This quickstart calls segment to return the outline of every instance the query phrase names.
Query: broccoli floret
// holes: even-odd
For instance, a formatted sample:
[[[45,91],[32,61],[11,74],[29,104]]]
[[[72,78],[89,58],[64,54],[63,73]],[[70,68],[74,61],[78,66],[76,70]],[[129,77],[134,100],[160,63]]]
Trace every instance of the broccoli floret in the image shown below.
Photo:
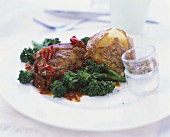
[[[80,93],[90,96],[103,96],[107,94],[112,93],[113,89],[114,90],[116,83],[111,81],[105,81],[101,80],[103,81],[97,81],[99,80],[92,79],[92,81],[86,86],[80,89]]]
[[[20,71],[19,76],[19,78],[18,79],[20,83],[24,84],[31,83],[31,82],[34,78],[34,73],[32,73],[32,72],[27,70],[27,71],[20,70],[19,73]]]
[[[93,61],[95,60],[89,59],[89,60],[85,60],[84,64],[86,65],[84,66],[87,66],[82,69],[87,72],[92,74],[92,73],[96,72],[94,73],[98,72],[96,73],[105,73],[110,75],[113,76],[120,78],[122,77],[114,71],[110,69],[108,69],[104,63],[100,64],[97,64]]]
[[[115,86],[116,83],[113,81],[106,81],[106,75],[102,75],[98,73],[90,74],[81,70],[77,71],[79,72],[66,72],[61,80],[58,80],[51,84],[50,87],[51,90],[53,95],[56,97],[60,97],[64,96],[64,94],[68,91],[75,90],[73,91],[78,91],[83,94],[91,96],[103,96],[107,94],[112,92],[114,90]]]
[[[90,82],[91,77],[92,79],[91,74],[88,73],[81,70],[80,70],[76,72],[65,72],[63,77],[62,80],[65,86],[70,90],[77,90],[79,86],[80,87],[83,86]]]
[[[53,38],[55,39],[50,38],[46,38],[42,43],[43,46],[46,47],[50,46],[51,45],[60,43],[62,42],[58,39],[60,38]]]
[[[85,44],[83,45],[87,45],[87,43],[90,38],[91,37],[85,37],[80,40]]]
[[[59,97],[59,98],[63,97],[66,92],[67,92],[67,88],[66,88],[61,80],[56,80],[49,86],[51,87],[49,87],[53,95],[53,97]]]
[[[83,71],[84,70],[79,70],[77,73],[77,77],[80,84],[79,85],[85,86],[91,81],[92,77],[92,75],[88,73]]]
[[[39,43],[35,41],[32,41],[32,45],[38,49],[39,50],[40,50],[44,47],[47,47],[51,45],[60,43],[62,42],[58,39],[60,38],[53,38],[55,39],[50,38],[46,38],[42,43]]]
[[[74,72],[65,72],[63,77],[62,80],[64,84],[67,88],[67,89],[72,90],[74,90],[77,82],[78,82],[78,79],[76,77],[76,73]]]
[[[35,60],[33,56],[38,50],[39,49],[35,48],[31,49],[30,47],[28,48],[24,48],[20,55],[20,59],[22,63],[23,62],[27,63],[28,62],[32,65],[33,64]]]

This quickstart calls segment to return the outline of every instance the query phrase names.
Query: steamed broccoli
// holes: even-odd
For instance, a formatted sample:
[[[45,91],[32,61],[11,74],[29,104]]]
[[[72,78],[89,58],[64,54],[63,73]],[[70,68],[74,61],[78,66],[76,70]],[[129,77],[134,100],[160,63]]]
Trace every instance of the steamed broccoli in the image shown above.
[[[62,80],[64,84],[67,88],[67,89],[71,90],[75,90],[76,83],[77,83],[79,79],[76,74],[75,72],[65,72],[63,77]]]
[[[96,73],[105,73],[110,75],[113,76],[120,78],[122,77],[114,71],[110,69],[108,69],[104,63],[100,64],[97,64],[93,61],[95,60],[89,59],[89,60],[85,60],[84,64],[85,64],[86,67],[82,68],[83,70],[87,72],[92,74],[92,73],[96,72],[94,73],[98,72]]]
[[[68,72],[64,73],[64,75],[62,79],[62,80],[64,84],[67,88],[67,89],[72,90],[79,90],[77,89],[84,87],[82,86],[86,86],[94,79],[100,81],[110,81],[117,82],[117,81],[121,82],[125,82],[125,77],[119,77],[113,76],[103,73],[99,73],[95,72],[92,74],[89,73],[82,70],[78,70],[77,72]]]
[[[31,82],[34,78],[34,73],[32,73],[32,72],[27,70],[27,71],[20,70],[19,73],[20,71],[19,76],[19,78],[18,79],[20,83],[24,84],[31,83]]]
[[[92,75],[88,73],[81,70],[77,71],[79,72],[67,72],[65,73],[63,78],[59,80],[58,79],[56,83],[56,81],[50,85],[52,92],[52,93],[54,96],[55,97],[61,97],[61,93],[62,91],[63,95],[68,91],[75,90],[73,91],[78,91],[83,94],[91,96],[103,96],[110,93],[114,90],[116,82],[109,80],[106,79],[106,76],[108,75],[104,75],[97,73],[93,73]]]
[[[114,90],[116,82],[117,81],[124,82],[125,80],[125,78],[123,77],[110,76],[110,75],[103,73],[95,73],[95,72],[92,74],[86,72],[82,70],[78,70],[77,72],[65,72],[63,77],[60,81],[59,84],[54,84],[56,83],[51,84],[51,87],[55,87],[55,92],[52,91],[53,95],[56,97],[56,90],[59,95],[61,91],[63,94],[65,93],[68,91],[75,90],[73,91],[78,91],[83,94],[85,94],[91,96],[103,96],[110,93]],[[65,89],[64,90],[64,93],[62,91],[61,89]]]
[[[87,45],[87,43],[90,38],[91,37],[85,37],[80,40],[85,44],[83,45]]]
[[[118,82],[125,82],[125,77],[119,75],[113,71],[106,68],[105,64],[97,65],[94,61],[90,60],[89,60],[85,62],[87,66],[85,67],[84,67],[76,72],[65,72],[63,78],[57,81],[57,83],[55,82],[50,85],[50,87],[54,87],[50,89],[52,90],[55,89],[55,93],[53,90],[52,92],[54,96],[55,97],[56,97],[60,95],[60,92],[62,92],[64,97],[64,94],[68,91],[75,90],[73,91],[78,91],[83,94],[85,94],[91,96],[103,96],[110,93],[114,90],[117,81]],[[59,95],[56,96],[56,94],[59,94]]]
[[[23,62],[27,63],[28,62],[32,65],[33,64],[35,60],[33,56],[38,50],[39,49],[35,48],[31,49],[30,47],[28,48],[24,48],[20,55],[20,59],[22,63]]]
[[[112,76],[108,74],[103,73],[99,73],[95,72],[91,74],[87,72],[84,71],[84,70],[80,70],[76,72],[65,72],[64,76],[63,76],[62,80],[64,84],[67,88],[67,89],[72,90],[80,90],[77,88],[80,88],[84,86],[87,86],[93,79],[101,81],[101,80],[108,81],[112,81],[117,82],[115,81],[121,82],[125,82],[125,77],[122,77]]]
[[[86,86],[84,86],[84,87],[80,89],[80,93],[90,96],[103,96],[107,94],[112,93],[113,89],[114,90],[116,83],[117,82],[107,81],[102,81],[104,80],[100,81],[96,80],[97,79],[92,79],[90,83]]]
[[[56,80],[50,85],[50,89],[53,95],[53,97],[59,97],[59,98],[63,97],[66,92],[67,92],[67,88],[66,88],[61,80]]]
[[[124,81],[124,79],[115,77],[105,74],[94,73],[92,74],[86,72],[82,70],[80,70],[76,72],[67,72],[65,73],[63,79],[62,77],[63,84],[66,88],[68,90],[73,90],[78,91],[83,94],[91,96],[103,96],[110,93],[114,90],[116,84],[117,83],[113,81]]]
[[[77,90],[77,88],[85,85],[90,82],[91,77],[92,78],[90,74],[80,70],[76,72],[65,72],[63,77],[62,80],[64,84],[67,88],[67,89],[72,90]]]
[[[47,47],[51,45],[60,43],[62,42],[58,39],[60,38],[53,38],[55,39],[50,38],[46,38],[42,43],[39,43],[35,41],[32,41],[33,46],[37,48],[39,50],[40,50],[44,47]]]

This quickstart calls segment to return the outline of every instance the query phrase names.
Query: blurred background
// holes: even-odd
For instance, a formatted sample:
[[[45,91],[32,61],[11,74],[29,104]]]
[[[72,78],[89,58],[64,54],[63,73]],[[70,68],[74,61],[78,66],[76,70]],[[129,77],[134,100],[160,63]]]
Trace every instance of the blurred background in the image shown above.
[[[61,0],[63,1],[57,0],[49,0],[51,1],[43,0],[4,0],[0,0],[0,11],[1,19],[9,13],[19,9],[32,7],[44,9],[56,9],[79,10],[98,10],[96,9],[103,10],[108,10],[109,6],[108,7],[109,1],[110,0],[104,0],[106,1],[102,2],[102,6],[95,6],[94,2],[95,3],[97,1],[101,2],[101,0],[71,0],[73,1],[65,0]],[[167,24],[170,23],[170,17],[168,14],[170,11],[170,1],[168,0],[152,0],[150,8],[148,15],[148,17],[161,21]],[[94,9],[91,8],[93,7]]]
[[[37,32],[39,30],[40,30],[45,33],[46,32],[50,32],[50,31],[37,24],[33,22],[32,18],[37,18],[42,21],[43,21],[48,24],[55,26],[64,24],[69,23],[74,21],[75,19],[60,18],[56,16],[50,15],[44,12],[44,10],[58,10],[83,11],[87,11],[98,12],[109,13],[109,0],[105,0],[103,3],[101,0],[71,0],[73,1],[65,0],[49,0],[51,1],[43,0],[0,0],[0,17],[1,15],[0,22],[1,26],[0,27],[0,36],[3,36],[15,34],[16,31],[20,31],[22,30],[16,30],[16,24],[27,24],[27,28],[23,25],[22,31],[27,31],[28,33],[31,29],[26,29],[30,26],[31,28],[30,22],[34,24],[32,25],[36,25]],[[143,37],[159,42],[163,42],[167,44],[169,44],[168,38],[170,33],[170,1],[168,0],[151,0],[151,2],[147,17],[148,20],[155,21],[159,23],[159,24],[146,23],[144,29],[144,33]],[[97,22],[97,26],[95,22],[91,21],[91,22],[82,23],[75,28],[75,30],[82,29],[87,30],[85,31],[94,29],[93,33],[94,32],[102,29],[111,28],[111,23]],[[111,17],[107,16],[103,16],[99,18],[106,21],[109,21]],[[28,22],[24,21],[24,20],[26,16],[30,17]],[[8,18],[13,18],[12,17],[14,18],[10,25],[9,26],[10,19]],[[160,41],[157,39],[161,37]],[[19,12],[19,14],[16,13]],[[23,13],[22,15],[20,14]]]

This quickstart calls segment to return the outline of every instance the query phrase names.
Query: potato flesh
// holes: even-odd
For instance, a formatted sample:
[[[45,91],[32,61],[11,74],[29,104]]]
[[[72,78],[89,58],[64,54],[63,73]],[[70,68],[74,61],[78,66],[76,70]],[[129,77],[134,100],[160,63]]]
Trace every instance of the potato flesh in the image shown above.
[[[113,35],[109,35],[109,31],[104,37],[102,37],[98,43],[97,48],[105,47],[113,42],[114,38],[114,37],[111,36]]]
[[[101,37],[101,38],[98,42],[97,46],[96,47],[96,53],[95,57],[97,61],[97,62],[101,63],[100,51],[105,47],[109,45],[114,42],[114,38],[118,38],[120,42],[126,49],[127,51],[128,47],[128,42],[126,37],[126,33],[124,33],[121,31],[115,28],[114,29],[110,29],[106,32],[108,32],[105,36]]]
[[[101,58],[100,53],[102,49],[108,45],[109,45],[113,42],[114,38],[113,37],[109,37],[109,33],[108,32],[105,36],[100,39],[96,48],[96,53],[95,57],[98,63],[101,63]]]
[[[116,29],[112,29],[108,30],[108,35],[109,33],[108,37],[112,37],[112,41],[115,39],[113,38],[118,38],[120,42],[126,49],[127,51],[129,49],[128,45],[128,41],[126,35],[127,34],[122,32],[122,31],[115,28]]]
[[[98,43],[97,48],[104,47],[105,47],[110,44],[113,43],[114,39],[114,38],[118,38],[122,45],[127,49],[129,49],[128,45],[128,41],[126,35],[127,34],[122,32],[122,31],[115,28],[113,29],[108,30],[108,32],[105,36],[100,39]]]

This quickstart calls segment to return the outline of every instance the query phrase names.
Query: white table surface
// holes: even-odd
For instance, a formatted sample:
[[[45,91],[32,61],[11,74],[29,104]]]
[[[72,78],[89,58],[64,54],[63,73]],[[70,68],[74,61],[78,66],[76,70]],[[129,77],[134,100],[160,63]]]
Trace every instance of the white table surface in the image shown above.
[[[6,103],[4,99],[0,95],[0,137],[46,137],[114,137],[112,136],[119,137],[170,137],[170,117],[156,123],[140,128],[134,129],[118,132],[99,132],[101,133],[89,132],[71,131],[69,130],[52,127],[48,125],[43,124],[33,120],[19,113]],[[13,1],[7,0],[0,0],[0,23],[4,24],[0,28],[0,44],[9,43],[9,37],[17,38],[22,35],[30,35],[33,30],[28,29],[20,31],[15,29],[14,26],[18,19],[21,24],[24,18],[20,19],[20,17],[16,18],[15,22],[11,22],[11,26],[7,26],[4,23],[5,18],[15,13],[13,12],[23,11],[26,9],[32,11],[32,9],[36,9],[38,11],[45,9],[71,9],[71,10],[75,8],[79,10],[91,10],[90,5],[90,0],[81,0],[82,3],[84,3],[84,7],[80,7],[80,1],[76,0],[72,1],[64,0],[61,1],[57,0],[53,0],[49,1],[45,0],[11,0]],[[170,4],[169,0],[153,0],[151,6],[148,17],[160,22],[160,25],[146,24],[145,29],[143,36],[145,38],[154,41],[163,46],[167,46],[168,49],[170,45],[170,16],[168,15],[170,11]],[[76,27],[76,29],[67,33],[74,33],[81,30],[86,33],[87,26],[92,29],[92,33],[109,27],[109,24],[101,23],[96,24],[96,22],[87,22]],[[40,34],[49,33],[49,35],[54,35],[50,31],[36,24],[34,26],[36,32]],[[41,12],[36,15],[31,14],[27,16],[38,17],[42,19],[49,19],[53,24],[55,20],[54,17],[45,15],[45,18]],[[0,60],[1,62],[4,56],[3,51],[9,49],[4,45],[0,45]],[[69,22],[70,20],[60,19],[59,25],[63,20]],[[3,91],[0,92],[3,94]]]

